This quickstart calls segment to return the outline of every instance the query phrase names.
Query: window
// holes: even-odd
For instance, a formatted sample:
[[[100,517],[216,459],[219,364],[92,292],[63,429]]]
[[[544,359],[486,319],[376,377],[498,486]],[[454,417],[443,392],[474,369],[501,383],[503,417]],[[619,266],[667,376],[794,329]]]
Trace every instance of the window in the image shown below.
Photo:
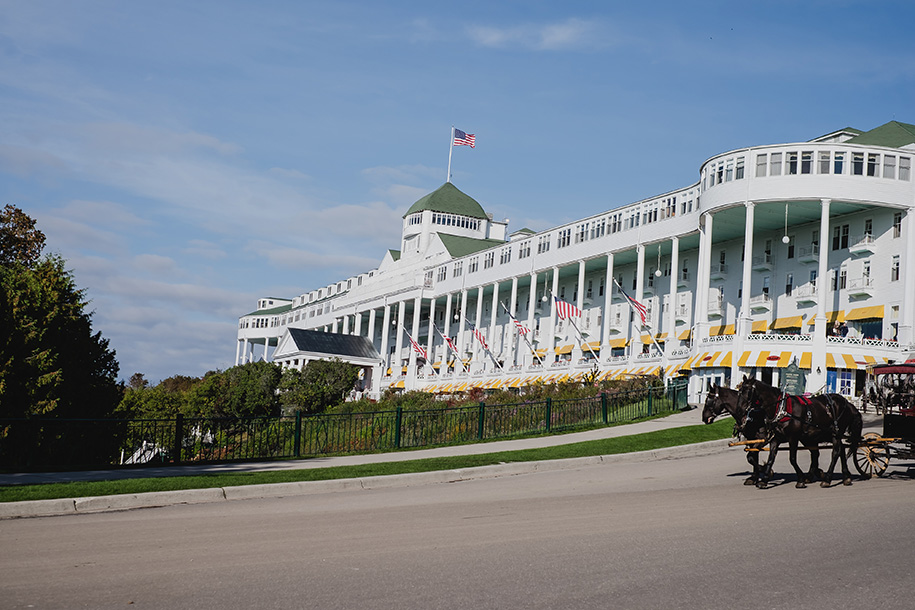
[[[478,269],[479,261],[479,257],[475,257],[470,259],[468,267],[468,273],[475,273]]]
[[[813,151],[802,151],[801,156],[801,174],[812,174],[813,155]]]
[[[819,161],[818,166],[818,174],[830,174],[830,153],[827,151],[821,151],[818,157]]]
[[[511,247],[503,247],[500,252],[500,264],[505,264],[510,262],[511,258]]]
[[[763,279],[762,292],[763,294],[768,296],[769,295],[770,285],[770,277],[766,275]]]
[[[872,219],[865,219],[864,224],[864,232],[865,236],[872,236],[873,234]]]
[[[453,277],[460,277],[462,274],[462,261],[458,261],[454,263],[453,270],[453,274],[452,272]]]
[[[590,223],[586,222],[584,223],[580,223],[576,228],[575,243],[580,243],[587,240],[589,236],[589,227]]]
[[[593,280],[588,280],[586,295],[585,298],[590,299],[592,298],[593,294]]]
[[[852,175],[864,175],[864,153],[852,153]]]
[[[795,256],[795,248],[796,236],[790,234],[789,238],[789,242],[787,246],[787,253],[786,255],[787,259],[793,259]]]
[[[550,247],[550,239],[549,235],[544,235],[546,236],[541,236],[538,240],[538,246],[537,250],[538,254],[541,254],[549,251]]]
[[[764,154],[759,154],[756,158],[756,177],[766,177],[766,169],[768,162],[768,155]]]
[[[910,181],[911,163],[911,159],[907,157],[899,157],[899,179],[905,181]]]
[[[844,249],[848,247],[849,229],[849,225],[844,225],[834,227],[832,250]]]
[[[603,218],[598,221],[593,221],[591,229],[591,239],[601,237],[605,234],[606,228],[606,219]]]
[[[814,288],[816,288],[817,279],[817,275],[818,273],[816,269],[814,269],[810,271],[809,276],[809,281],[810,285]]]
[[[891,270],[891,281],[898,281],[900,273],[900,255],[894,255],[892,259]]]
[[[896,173],[896,157],[893,155],[885,155],[884,158],[883,177],[889,179],[895,179]]]
[[[843,174],[845,154],[844,152],[836,152],[833,157],[834,161],[833,165],[834,169],[833,174]]]
[[[745,157],[738,157],[736,163],[736,171],[735,178],[739,180],[744,178],[745,170]]]
[[[438,268],[437,279],[438,282],[441,282],[445,280],[447,276],[447,268],[443,266]]]
[[[600,278],[599,287],[599,291],[598,296],[604,296],[604,293],[605,281],[603,277]]]
[[[519,244],[519,259],[521,259],[529,257],[531,252],[531,241],[526,241]]]
[[[839,282],[838,289],[842,290],[846,289],[847,285],[847,270],[845,267],[841,267],[839,273]]]
[[[795,152],[790,152],[786,154],[786,175],[794,175],[798,173],[798,154]]]
[[[901,237],[901,230],[902,216],[903,216],[901,212],[895,212],[893,218],[893,237],[897,238]]]
[[[870,153],[872,154],[868,154],[867,171],[867,176],[874,177],[878,177],[878,171],[880,158],[879,154]]]
[[[424,285],[427,287],[431,287],[433,282],[433,272],[434,271],[430,270],[425,273]]]
[[[561,229],[558,233],[557,248],[561,248],[570,245],[571,241],[571,228]]]
[[[484,254],[484,269],[490,269],[494,264],[494,260],[495,252],[491,251]]]
[[[770,168],[769,175],[774,176],[781,175],[782,153],[772,153],[770,156]]]
[[[793,274],[789,273],[786,275],[785,296],[791,296],[793,288],[794,279]]]

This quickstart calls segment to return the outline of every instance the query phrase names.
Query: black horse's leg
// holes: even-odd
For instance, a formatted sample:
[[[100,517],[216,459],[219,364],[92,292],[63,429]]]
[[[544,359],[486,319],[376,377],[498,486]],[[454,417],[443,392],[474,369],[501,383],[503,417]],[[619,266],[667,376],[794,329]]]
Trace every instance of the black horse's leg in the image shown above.
[[[805,445],[810,449],[811,463],[809,473],[807,479],[807,483],[813,483],[823,479],[825,473],[819,467],[819,463],[820,451],[815,448],[817,444]]]
[[[751,468],[751,475],[744,481],[744,485],[756,485],[759,479],[760,474],[759,469],[760,469],[759,462],[759,450],[749,450],[747,453],[747,460]],[[758,446],[753,448],[754,449],[758,448]]]
[[[798,441],[795,437],[789,440],[789,461],[794,468],[797,476],[796,488],[806,488],[805,478],[805,474],[801,469],[797,461]]]
[[[761,489],[765,489],[773,473],[773,466],[779,447],[779,441],[772,439],[769,444],[770,448],[770,454],[768,459],[760,474],[759,479],[756,486]]]
[[[829,467],[824,479],[821,483],[821,487],[828,487],[831,485],[831,481],[835,466],[841,454],[844,454],[844,448],[839,435],[835,435],[833,439],[833,448]],[[847,465],[843,455],[843,475],[847,470]]]

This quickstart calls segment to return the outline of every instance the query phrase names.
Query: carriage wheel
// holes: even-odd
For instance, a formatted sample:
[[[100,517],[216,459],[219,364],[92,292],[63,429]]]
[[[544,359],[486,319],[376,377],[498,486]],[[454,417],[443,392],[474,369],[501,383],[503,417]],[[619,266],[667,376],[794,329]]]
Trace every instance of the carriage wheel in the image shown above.
[[[889,449],[886,443],[876,443],[875,440],[880,437],[875,433],[866,433],[863,438],[863,443],[857,447],[853,456],[853,460],[856,468],[861,475],[869,478],[874,475],[878,476],[882,476],[885,472],[888,466],[890,458]]]

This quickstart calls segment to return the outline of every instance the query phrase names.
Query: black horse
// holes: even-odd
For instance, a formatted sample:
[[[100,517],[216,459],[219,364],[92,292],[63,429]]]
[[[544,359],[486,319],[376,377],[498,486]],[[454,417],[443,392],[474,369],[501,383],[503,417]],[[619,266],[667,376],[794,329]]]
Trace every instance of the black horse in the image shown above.
[[[784,395],[780,390],[758,380],[745,377],[740,386],[738,404],[747,411],[747,422],[744,426],[761,427],[770,439],[770,454],[757,485],[763,489],[771,477],[773,466],[780,444],[787,441],[789,445],[789,459],[798,476],[797,488],[806,487],[806,482],[813,482],[816,460],[815,448],[822,442],[832,442],[832,456],[830,465],[821,482],[821,486],[829,487],[837,461],[841,459],[843,485],[851,485],[851,475],[848,469],[844,439],[847,438],[850,451],[854,451],[860,441],[863,422],[860,412],[840,394],[815,395],[808,397]],[[811,475],[806,478],[797,463],[797,451],[799,443],[811,450]]]
[[[738,391],[717,384],[712,386],[706,398],[702,414],[702,421],[706,424],[710,424],[720,415],[725,412],[731,415],[735,421],[734,428],[734,436],[749,440],[766,439],[766,428],[757,417],[748,421],[746,409],[740,404]],[[747,461],[751,468],[751,475],[744,481],[744,485],[757,485],[760,478],[759,451],[760,446],[756,445],[746,452]],[[821,473],[818,468],[819,451],[813,451],[812,456],[811,473],[817,472]]]

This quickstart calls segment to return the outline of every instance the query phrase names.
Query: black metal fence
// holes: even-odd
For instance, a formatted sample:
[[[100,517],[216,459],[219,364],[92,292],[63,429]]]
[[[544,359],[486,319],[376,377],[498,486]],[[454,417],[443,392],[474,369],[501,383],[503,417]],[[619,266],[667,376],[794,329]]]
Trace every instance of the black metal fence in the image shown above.
[[[351,453],[366,453],[411,448],[470,443],[495,439],[560,432],[631,421],[686,407],[685,387],[671,386],[600,395],[592,398],[527,402],[507,405],[480,405],[426,410],[405,410],[265,418],[188,418],[133,420],[83,420],[44,418],[0,419],[0,470],[64,468],[103,468],[118,465],[132,465],[307,457]]]

